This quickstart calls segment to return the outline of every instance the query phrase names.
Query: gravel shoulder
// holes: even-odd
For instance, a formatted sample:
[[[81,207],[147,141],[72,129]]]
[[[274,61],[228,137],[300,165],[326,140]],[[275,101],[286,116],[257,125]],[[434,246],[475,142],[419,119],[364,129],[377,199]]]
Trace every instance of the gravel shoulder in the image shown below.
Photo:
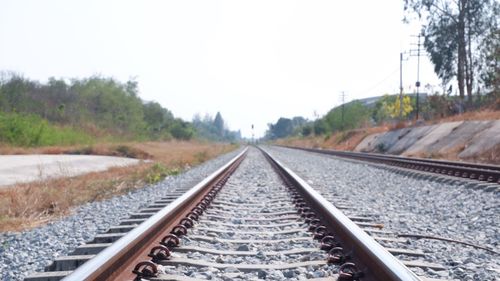
[[[328,190],[339,195],[349,203],[360,208],[364,213],[378,215],[378,221],[384,224],[387,229],[403,234],[421,234],[442,236],[490,247],[499,252],[500,232],[499,222],[500,206],[500,194],[469,189],[462,185],[457,186],[412,178],[390,172],[367,164],[355,163],[330,156],[278,147],[266,147],[268,151],[310,183],[312,187]],[[500,280],[500,261],[499,256],[490,252],[459,244],[433,240],[420,240],[408,239],[408,246],[423,250],[427,255],[426,259],[431,262],[441,263],[447,267],[447,271],[426,272],[438,278],[454,278],[460,280]]]
[[[32,272],[40,271],[56,257],[64,255],[70,252],[78,246],[91,239],[97,234],[104,231],[109,227],[119,223],[119,219],[128,217],[128,214],[146,206],[157,198],[164,196],[172,189],[176,187],[185,187],[192,186],[217,169],[239,153],[241,149],[225,154],[193,168],[179,175],[169,177],[160,183],[103,201],[88,203],[72,210],[74,214],[43,226],[28,231],[17,233],[12,232],[0,233],[0,280],[8,281],[15,280],[21,280]]]

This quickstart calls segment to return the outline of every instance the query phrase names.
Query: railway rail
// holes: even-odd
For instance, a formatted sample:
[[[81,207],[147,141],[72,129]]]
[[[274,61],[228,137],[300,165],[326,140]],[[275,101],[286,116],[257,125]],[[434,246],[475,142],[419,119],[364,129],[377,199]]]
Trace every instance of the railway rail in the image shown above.
[[[408,268],[433,266],[417,260],[402,261],[394,257],[392,253],[415,256],[415,251],[400,249],[386,249],[376,241],[385,239],[375,236],[383,231],[373,230],[374,224],[363,222],[363,218],[347,216],[294,173],[265,151],[252,148],[245,150],[217,171],[189,190],[181,190],[154,202],[147,208],[123,221],[121,226],[112,227],[106,234],[99,235],[92,242],[78,247],[72,255],[56,259],[46,272],[34,274],[24,280],[29,281],[52,280],[200,280],[205,279],[236,280],[247,280],[254,278],[277,280],[303,277],[320,280],[425,280]],[[248,171],[258,171],[258,178],[245,176]],[[250,160],[243,162],[247,154],[251,154]]]
[[[493,165],[451,161],[429,159],[397,156],[372,153],[368,153],[323,149],[307,148],[288,146],[283,147],[295,149],[347,158],[376,163],[380,163],[393,166],[425,172],[472,180],[482,182],[500,184],[500,166]]]

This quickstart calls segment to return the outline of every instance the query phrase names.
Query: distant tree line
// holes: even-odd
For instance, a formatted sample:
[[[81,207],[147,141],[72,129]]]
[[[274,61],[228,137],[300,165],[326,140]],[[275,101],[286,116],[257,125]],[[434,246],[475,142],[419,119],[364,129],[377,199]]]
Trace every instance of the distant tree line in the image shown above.
[[[336,107],[332,109],[324,116],[313,121],[300,117],[293,117],[292,119],[280,117],[276,123],[268,123],[268,127],[264,139],[275,139],[296,136],[322,135],[345,129],[352,129],[357,128],[370,121],[370,109],[358,101],[354,101],[344,106],[344,113],[342,118],[342,107]]]
[[[228,141],[232,142],[236,141],[241,140],[241,131],[230,131],[227,127],[224,120],[218,111],[215,118],[208,114],[207,114],[202,118],[200,114],[196,114],[193,118],[192,123],[199,137],[210,140],[215,141]]]
[[[138,97],[138,83],[132,80],[123,83],[111,78],[96,76],[88,78],[67,80],[51,78],[45,84],[25,78],[20,75],[3,72],[0,77],[0,113],[9,114],[34,115],[42,118],[53,124],[80,129],[94,136],[110,135],[136,139],[167,140],[172,138],[184,140],[188,140],[194,137],[204,137],[206,132],[202,131],[197,135],[197,129],[201,128],[197,122],[193,123],[174,117],[171,111],[163,107],[157,102],[145,102]],[[227,130],[217,131],[217,137],[210,138],[216,140],[225,140],[232,134]],[[210,125],[218,128],[222,120],[220,114],[218,116],[221,120],[214,120],[217,124]]]
[[[387,124],[393,124],[402,121],[414,120],[416,117],[416,95],[405,95],[403,99],[402,116],[403,120],[399,119],[400,106],[399,95],[386,95],[382,96],[374,103],[369,105],[357,100],[344,104],[344,109],[340,106],[335,107],[322,117],[315,120],[307,120],[302,117],[294,117],[291,119],[282,117],[275,123],[268,124],[268,128],[264,138],[269,140],[296,136],[327,135],[340,131]],[[432,95],[425,95],[420,97],[419,106],[419,112],[420,118],[427,120],[431,120],[459,114],[462,109],[462,103],[459,96],[453,96],[449,93],[441,94],[437,92]],[[473,104],[473,108],[484,108],[500,110],[500,103],[495,103],[495,96],[491,94],[483,96],[478,96]]]

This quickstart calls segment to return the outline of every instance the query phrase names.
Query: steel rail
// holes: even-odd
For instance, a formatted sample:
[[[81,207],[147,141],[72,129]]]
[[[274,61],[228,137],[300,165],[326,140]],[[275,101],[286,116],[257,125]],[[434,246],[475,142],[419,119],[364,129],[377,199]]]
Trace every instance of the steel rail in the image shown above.
[[[384,280],[388,281],[403,280],[409,281],[414,280],[422,280],[410,270],[345,215],[302,179],[276,159],[264,149],[260,147],[266,157],[288,177],[294,182],[301,194],[321,218],[330,231],[340,240],[343,247],[347,252],[351,252],[354,260],[359,260],[363,266],[363,271],[366,277],[361,280]]]
[[[67,281],[98,280],[133,280],[135,276],[132,271],[137,261],[144,260],[151,260],[148,256],[149,246],[160,242],[160,238],[167,234],[170,229],[177,224],[190,210],[190,206],[204,196],[213,185],[221,178],[233,167],[241,162],[249,148],[245,148],[244,150],[226,164],[197,184],[183,195],[128,233],[123,237],[101,252],[92,259],[88,261],[62,280]]]
[[[399,156],[377,154],[371,153],[340,151],[324,149],[305,148],[289,146],[282,146],[287,148],[296,149],[323,154],[379,163],[427,172],[452,176],[462,178],[466,178],[485,182],[500,183],[500,166],[452,161],[439,160],[416,158],[411,158]]]

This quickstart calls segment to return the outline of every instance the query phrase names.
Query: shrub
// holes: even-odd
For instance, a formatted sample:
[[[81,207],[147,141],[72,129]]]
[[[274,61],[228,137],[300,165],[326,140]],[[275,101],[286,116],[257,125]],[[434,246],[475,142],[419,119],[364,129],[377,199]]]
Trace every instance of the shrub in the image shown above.
[[[49,124],[46,120],[34,115],[23,115],[16,113],[0,113],[0,142],[8,143],[8,144],[27,147],[58,145],[64,145],[87,144],[92,142],[92,138],[89,136],[72,128],[64,127],[57,127]]]
[[[302,135],[304,136],[308,136],[312,134],[313,130],[312,126],[307,125],[303,127],[302,130]]]
[[[158,183],[159,182],[169,175],[176,175],[180,173],[180,170],[177,168],[168,169],[167,167],[160,163],[155,163],[150,169],[147,175],[146,176],[146,182],[150,184]]]

